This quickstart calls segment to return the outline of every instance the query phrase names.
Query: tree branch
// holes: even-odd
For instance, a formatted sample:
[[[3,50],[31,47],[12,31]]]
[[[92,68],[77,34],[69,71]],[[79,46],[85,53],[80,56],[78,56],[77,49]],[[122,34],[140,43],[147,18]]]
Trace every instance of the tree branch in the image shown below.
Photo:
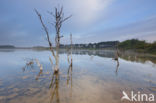
[[[35,9],[35,11],[38,16],[44,30],[47,36],[48,44],[49,42],[50,49],[52,53],[52,54],[56,60],[56,57],[53,49],[52,44],[50,40],[49,34],[48,30],[43,21],[42,18],[41,14]]]

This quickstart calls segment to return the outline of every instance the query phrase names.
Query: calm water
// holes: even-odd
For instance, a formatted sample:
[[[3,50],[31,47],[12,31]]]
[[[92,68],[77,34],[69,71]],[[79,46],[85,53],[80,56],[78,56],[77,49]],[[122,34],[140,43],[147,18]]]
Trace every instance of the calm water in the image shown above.
[[[114,51],[73,51],[73,67],[69,69],[69,65],[67,61],[67,55],[64,51],[60,52],[60,73],[57,75],[53,74],[53,69],[48,57],[52,54],[48,51],[44,51],[22,50],[0,50],[0,103],[121,103],[122,91],[129,93],[133,90],[136,94],[139,90],[142,93],[151,93],[156,94],[156,57],[138,54],[129,53],[131,54],[123,53],[119,60],[119,66],[117,66],[117,62],[112,59],[114,56]],[[40,70],[36,63],[35,63],[26,67],[26,63],[32,59],[36,59],[37,58],[43,66],[43,71]],[[124,100],[123,103],[127,103]]]

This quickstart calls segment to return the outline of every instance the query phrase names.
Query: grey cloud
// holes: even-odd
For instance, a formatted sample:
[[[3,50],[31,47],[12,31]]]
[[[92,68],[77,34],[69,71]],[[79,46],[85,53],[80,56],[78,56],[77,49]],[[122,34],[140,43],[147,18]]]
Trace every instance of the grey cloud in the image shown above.
[[[83,34],[82,37],[77,39],[76,41],[79,41],[80,40],[84,42],[93,42],[113,40],[118,40],[122,41],[128,39],[135,38],[142,39],[146,40],[150,42],[156,41],[156,16],[154,17],[137,22],[127,25],[120,27],[112,28],[107,30],[101,31],[99,31],[91,32],[87,34]]]

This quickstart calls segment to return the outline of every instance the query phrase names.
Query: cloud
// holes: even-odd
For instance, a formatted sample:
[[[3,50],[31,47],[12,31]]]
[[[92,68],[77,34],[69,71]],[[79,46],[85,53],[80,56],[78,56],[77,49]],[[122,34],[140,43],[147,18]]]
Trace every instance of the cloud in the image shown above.
[[[102,12],[102,14],[106,13],[103,11],[106,11],[106,9],[112,2],[112,0],[82,0],[84,1],[80,0],[67,0],[67,2],[65,2],[65,8],[69,10],[66,11],[70,11],[73,15],[75,21],[74,21],[76,24],[83,25],[89,24],[96,21],[98,17],[99,17]]]
[[[156,41],[156,16],[153,16],[147,19],[145,19],[141,21],[136,22],[122,26],[113,28],[110,28],[105,30],[90,32],[86,34],[81,34],[83,35],[78,38],[75,38],[76,43],[77,42],[81,40],[81,42],[87,43],[91,42],[108,41],[113,40],[117,40],[122,41],[128,39],[136,38],[150,42]]]
[[[64,29],[66,29],[66,31],[71,31],[71,27],[72,28],[72,32],[76,32],[85,31],[97,22],[99,18],[103,16],[107,11],[108,6],[112,4],[114,0],[51,0],[48,5],[52,5],[46,9],[48,10],[52,10],[54,7],[63,6],[64,8],[65,16],[72,15],[72,19],[71,17],[70,20],[66,22],[63,28]]]
[[[113,40],[123,40],[131,38],[136,38],[145,39],[150,42],[155,40],[156,17],[151,17],[156,14],[155,0],[148,1],[146,0],[127,0],[123,1],[115,0],[10,0],[0,0],[0,17],[1,15],[0,24],[0,44],[6,44],[11,43],[20,46],[27,45],[31,46],[36,45],[47,45],[47,41],[45,40],[46,36],[39,21],[37,16],[34,11],[34,7],[41,13],[46,24],[49,28],[52,39],[55,35],[55,29],[47,22],[54,21],[46,11],[54,11],[54,7],[63,6],[64,8],[65,16],[73,15],[72,18],[64,23],[61,29],[61,33],[64,37],[61,42],[64,43],[69,43],[69,34],[72,33],[73,35],[73,39],[74,43],[82,43],[95,42]]]

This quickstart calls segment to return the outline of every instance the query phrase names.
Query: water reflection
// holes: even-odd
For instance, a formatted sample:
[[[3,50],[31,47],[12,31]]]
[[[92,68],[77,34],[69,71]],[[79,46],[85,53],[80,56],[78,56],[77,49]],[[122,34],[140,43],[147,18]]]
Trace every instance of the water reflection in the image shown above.
[[[26,61],[26,65],[22,68],[23,72],[26,72],[24,71],[30,67],[31,71],[33,68],[34,60],[32,59],[25,59]]]
[[[144,54],[130,53],[124,53],[122,54],[121,54],[120,58],[124,59],[125,60],[134,62],[147,63],[145,62],[149,61],[153,63],[156,64],[156,56],[152,55]]]
[[[132,52],[126,52],[120,51],[119,54],[120,54],[119,57],[125,60],[134,62],[138,62],[145,63],[146,61],[150,61],[155,64],[156,64],[156,55],[147,54]],[[91,60],[92,58],[92,56],[97,56],[110,58],[114,58],[116,55],[116,51],[114,50],[73,50],[72,54],[73,53],[74,54],[83,55],[87,55],[91,56]],[[62,54],[64,54],[67,52],[63,50],[59,52]]]
[[[117,77],[118,73],[119,65],[119,60],[116,60],[117,64],[116,67],[116,71],[115,72]]]
[[[71,61],[71,65],[70,63],[67,74],[67,86],[70,87],[70,97],[72,97],[72,72],[73,66]],[[69,84],[70,81],[70,86]]]
[[[98,55],[98,51],[93,51],[93,55],[90,50],[88,55],[83,55],[81,52],[81,55],[73,55],[73,65],[68,64],[67,58],[67,54],[60,54],[60,74],[50,73],[54,70],[51,69],[52,66],[47,58],[49,57],[49,51],[43,52],[32,51],[22,52],[17,51],[12,53],[7,52],[4,57],[4,54],[0,54],[3,59],[0,58],[0,74],[0,103],[18,103],[19,101],[22,103],[97,103],[95,102],[102,103],[104,102],[109,103],[121,103],[120,98],[121,100],[122,92],[120,92],[124,90],[129,93],[131,90],[140,91],[143,93],[156,93],[156,69],[150,64],[144,63],[128,62],[132,59],[124,54],[120,56],[119,61],[112,60],[114,57],[114,51],[109,52],[107,50],[105,54],[102,50]],[[32,63],[28,61],[22,59],[26,57],[33,58],[38,58],[43,66],[42,72],[36,62]],[[25,69],[22,70],[25,72],[21,72],[21,68],[25,65]],[[123,57],[129,58],[127,60],[121,58]],[[140,58],[138,55],[134,58]],[[107,58],[107,53],[108,52],[108,56]]]
[[[51,77],[51,79],[49,87],[50,97],[49,96],[50,100],[50,103],[60,103],[59,86],[60,88],[59,84],[60,86],[60,73],[56,73],[54,72]],[[71,59],[71,62],[68,63],[70,63],[68,69],[67,68],[66,83],[67,87],[70,88],[69,91],[70,94],[69,95],[70,99],[72,96],[72,76],[73,64]],[[38,70],[40,67],[37,63],[39,62],[39,60],[36,64],[34,61],[35,60],[37,59],[29,59],[29,61],[27,61],[25,66],[26,67],[22,68],[24,73],[26,70],[27,69],[35,67],[37,64]],[[47,74],[42,72],[46,69],[44,68],[42,68],[38,73],[35,79],[35,80],[39,80],[42,74],[43,75]],[[43,77],[46,78],[48,77]]]
[[[61,74],[57,73],[54,72],[52,76],[51,82],[49,86],[50,90],[50,103],[53,103],[54,101],[54,99],[56,103],[60,103],[59,87],[60,81],[60,75]],[[70,97],[72,97],[72,66],[70,63],[67,73],[67,86],[71,88],[70,91]],[[70,82],[70,87],[69,85]],[[54,97],[55,95],[55,98]]]
[[[42,74],[43,74],[43,70],[40,70],[40,71],[36,77],[36,79],[37,81]]]
[[[16,50],[14,49],[0,49],[0,52],[14,52]]]
[[[67,76],[67,85],[69,85],[69,82],[71,82],[71,88],[72,86],[72,65],[70,64],[68,69]],[[70,81],[69,81],[69,80],[70,80]]]
[[[49,87],[50,89],[50,95],[51,93],[50,99],[50,103],[52,103],[55,95],[56,97],[56,103],[60,103],[59,90],[59,73],[55,73],[55,71],[52,76],[51,82]]]
[[[114,53],[116,51],[112,50],[74,50],[73,49],[72,54],[85,55],[87,55],[92,56],[92,55],[96,56],[105,57],[113,58],[115,56]],[[64,50],[60,51],[60,54],[66,54],[66,52],[67,51]]]

